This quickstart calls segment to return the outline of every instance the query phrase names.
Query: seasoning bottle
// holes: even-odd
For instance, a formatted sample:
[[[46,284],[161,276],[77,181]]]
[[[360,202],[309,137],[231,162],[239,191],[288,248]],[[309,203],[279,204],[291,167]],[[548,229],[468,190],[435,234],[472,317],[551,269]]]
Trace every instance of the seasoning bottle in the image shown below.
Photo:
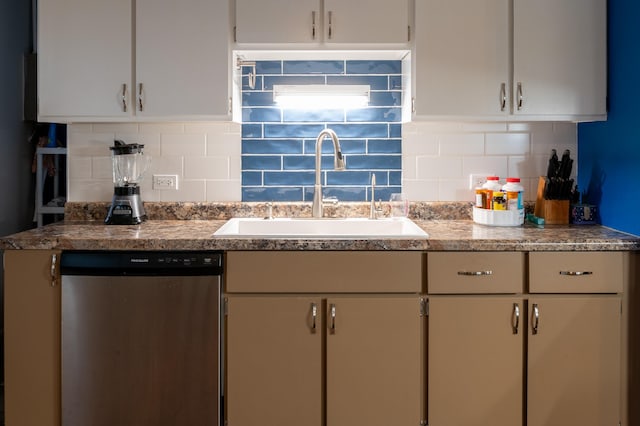
[[[506,184],[502,186],[502,190],[506,195],[506,210],[519,210],[523,209],[523,197],[524,189],[520,182],[520,178],[511,177],[506,179]]]

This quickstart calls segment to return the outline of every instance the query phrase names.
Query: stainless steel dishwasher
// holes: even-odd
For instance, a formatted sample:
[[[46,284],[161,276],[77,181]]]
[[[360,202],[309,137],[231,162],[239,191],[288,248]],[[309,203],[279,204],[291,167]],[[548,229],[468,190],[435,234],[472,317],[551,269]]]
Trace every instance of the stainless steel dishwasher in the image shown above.
[[[62,426],[218,426],[220,417],[220,297],[222,271],[222,254],[209,252],[115,252],[63,252],[61,259],[62,287]]]

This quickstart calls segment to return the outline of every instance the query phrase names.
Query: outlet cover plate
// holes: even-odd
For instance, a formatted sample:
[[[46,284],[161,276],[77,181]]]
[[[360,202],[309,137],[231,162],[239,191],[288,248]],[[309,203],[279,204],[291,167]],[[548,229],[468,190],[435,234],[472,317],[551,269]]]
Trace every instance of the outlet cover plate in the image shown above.
[[[178,175],[153,175],[152,188],[155,190],[178,190]]]

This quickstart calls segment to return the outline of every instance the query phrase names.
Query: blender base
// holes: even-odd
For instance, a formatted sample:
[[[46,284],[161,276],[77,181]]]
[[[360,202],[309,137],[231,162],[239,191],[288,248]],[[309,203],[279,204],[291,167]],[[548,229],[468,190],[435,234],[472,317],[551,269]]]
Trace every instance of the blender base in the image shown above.
[[[122,225],[135,225],[140,224],[148,218],[145,211],[139,194],[135,194],[121,195],[115,194],[113,198],[111,206],[109,208],[107,216],[105,219],[105,224]]]

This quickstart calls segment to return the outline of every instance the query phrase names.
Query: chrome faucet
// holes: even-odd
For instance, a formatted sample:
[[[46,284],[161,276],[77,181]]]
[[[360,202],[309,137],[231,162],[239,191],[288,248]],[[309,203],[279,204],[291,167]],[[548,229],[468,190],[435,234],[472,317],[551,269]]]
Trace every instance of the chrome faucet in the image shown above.
[[[318,218],[323,217],[323,204],[321,178],[321,155],[322,151],[321,147],[323,141],[326,136],[330,137],[333,143],[334,151],[334,170],[344,170],[345,164],[337,134],[332,129],[323,129],[316,138],[315,161],[315,176],[314,195],[312,209],[312,216]]]

